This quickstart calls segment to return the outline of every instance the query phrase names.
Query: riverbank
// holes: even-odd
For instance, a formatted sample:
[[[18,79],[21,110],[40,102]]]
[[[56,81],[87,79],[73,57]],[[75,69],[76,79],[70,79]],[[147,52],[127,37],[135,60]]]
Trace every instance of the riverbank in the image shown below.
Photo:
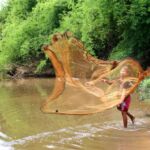
[[[20,64],[15,64],[8,66],[7,67],[4,72],[0,72],[0,81],[7,79],[11,80],[15,79],[15,80],[19,79],[30,78],[53,78],[55,77],[55,73],[53,67],[50,65],[48,65],[39,71],[37,68],[38,62],[36,62],[34,61],[29,64],[19,65]],[[139,94],[139,99],[142,100],[148,100],[149,102],[150,96],[150,79],[149,77],[142,81],[137,90]]]
[[[23,65],[15,64],[7,66],[7,68],[5,70],[0,72],[0,80],[7,79],[16,79],[29,78],[33,77],[31,78],[51,78],[55,77],[55,73],[53,68],[52,66],[48,66],[48,65],[42,69],[40,70],[37,69],[37,62],[33,62],[35,63],[25,64]]]

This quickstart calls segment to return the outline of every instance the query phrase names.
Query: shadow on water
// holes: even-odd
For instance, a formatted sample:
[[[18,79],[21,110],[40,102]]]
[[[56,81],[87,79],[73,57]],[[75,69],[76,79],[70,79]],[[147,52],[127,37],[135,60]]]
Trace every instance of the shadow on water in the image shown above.
[[[40,110],[41,103],[44,101],[51,91],[54,83],[53,80],[43,79],[31,79],[29,80],[10,81],[0,82],[0,89],[1,92],[0,97],[0,150],[48,150],[46,149],[59,150],[103,150],[113,149],[124,150],[126,149],[131,150],[149,150],[150,140],[150,116],[149,112],[150,108],[150,105],[144,102],[138,102],[134,95],[131,108],[131,112],[136,115],[136,120],[135,125],[132,125],[130,121],[127,129],[122,128],[122,122],[120,112],[117,111],[116,108],[110,109],[100,113],[92,115],[82,116],[67,116],[59,115],[43,114]]]

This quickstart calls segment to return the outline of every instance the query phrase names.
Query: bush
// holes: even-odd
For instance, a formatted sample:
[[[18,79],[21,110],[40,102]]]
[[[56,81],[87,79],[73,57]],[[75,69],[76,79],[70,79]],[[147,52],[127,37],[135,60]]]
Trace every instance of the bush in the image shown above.
[[[8,0],[8,4],[0,11],[0,51],[0,69],[3,70],[7,64],[18,63],[24,63],[29,62],[33,59],[44,60],[45,58],[44,54],[41,51],[41,46],[46,43],[48,43],[50,39],[49,37],[55,32],[62,32],[69,30],[73,32],[75,36],[83,41],[85,45],[89,52],[99,58],[108,59],[122,59],[129,56],[138,59],[144,67],[149,66],[150,45],[149,47],[150,35],[150,19],[149,15],[150,9],[150,0],[112,0],[114,1],[106,0],[94,0],[91,5],[91,0],[24,0],[20,1],[16,0]]]
[[[140,92],[139,96],[140,94],[140,99],[143,100],[150,100],[150,77],[148,78],[147,78],[144,80],[143,80],[138,89],[138,91]]]
[[[10,0],[7,7],[10,7],[8,15],[6,15],[6,19],[3,18],[4,22],[5,22],[2,26],[3,30],[2,31],[0,44],[1,48],[0,57],[1,70],[4,69],[4,68],[6,64],[19,63],[25,63],[30,61],[33,59],[39,59],[44,60],[45,56],[41,50],[41,46],[45,43],[49,43],[49,36],[53,33],[54,29],[59,27],[59,21],[61,17],[61,14],[65,11],[69,11],[67,0],[62,0],[61,2],[58,0],[46,1],[39,1],[36,4],[36,0],[24,0],[22,4],[21,2],[17,0]],[[30,7],[28,6],[31,5]]]

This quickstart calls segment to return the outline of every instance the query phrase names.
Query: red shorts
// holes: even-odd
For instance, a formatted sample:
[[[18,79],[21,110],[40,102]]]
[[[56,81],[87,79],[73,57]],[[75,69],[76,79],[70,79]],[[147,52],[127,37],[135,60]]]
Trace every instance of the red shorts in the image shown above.
[[[131,100],[131,96],[129,94],[120,105],[119,103],[119,106],[117,106],[117,109],[121,111],[128,111],[130,104]]]

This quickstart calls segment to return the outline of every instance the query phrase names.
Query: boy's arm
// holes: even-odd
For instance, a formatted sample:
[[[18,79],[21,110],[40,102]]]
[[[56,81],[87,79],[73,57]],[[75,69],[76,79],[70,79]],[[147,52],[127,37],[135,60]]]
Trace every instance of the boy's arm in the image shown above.
[[[111,80],[98,78],[98,79],[85,83],[88,85],[93,85],[97,83],[97,82],[101,80],[102,81],[110,85],[113,84],[114,80]]]
[[[138,86],[140,82],[144,79],[144,75],[141,73],[140,72],[138,79],[138,80],[130,89],[129,87],[129,91],[128,89],[125,94],[126,96],[134,92],[134,91]]]
[[[122,90],[120,101],[123,102],[126,96],[126,90],[124,88],[123,91]]]
[[[140,82],[144,79],[144,75],[141,73],[139,76],[138,80],[130,90],[128,93],[129,94],[134,92],[134,91],[138,86]]]
[[[130,89],[128,92],[127,90],[123,88],[122,91],[120,99],[120,102],[123,102],[126,97],[127,96],[133,92],[134,92],[135,88],[140,84],[138,82],[131,88]]]
[[[114,83],[114,80],[102,79],[102,81],[110,85]]]

